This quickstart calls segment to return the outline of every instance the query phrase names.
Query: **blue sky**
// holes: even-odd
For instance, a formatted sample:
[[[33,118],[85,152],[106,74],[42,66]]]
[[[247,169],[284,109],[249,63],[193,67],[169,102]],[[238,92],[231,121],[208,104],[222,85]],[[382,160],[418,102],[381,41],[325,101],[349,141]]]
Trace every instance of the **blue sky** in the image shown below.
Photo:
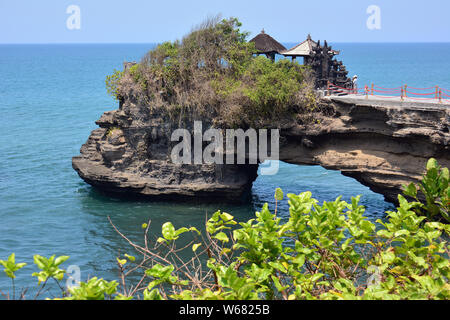
[[[296,42],[304,39],[309,32],[316,39],[326,39],[332,42],[450,42],[450,1],[446,0],[321,0],[284,0],[280,1],[228,0],[217,1],[211,0],[170,1],[156,0],[128,0],[124,1],[112,0],[0,0],[0,43],[147,43],[178,39],[188,32],[191,28],[209,16],[221,13],[223,17],[236,16],[244,23],[243,28],[255,35],[263,28],[271,35],[281,42]],[[81,11],[81,28],[77,30],[69,30],[65,24],[70,15],[65,12],[69,5],[78,5]],[[377,5],[381,11],[381,30],[369,30],[365,24],[369,16],[366,11],[370,5]]]

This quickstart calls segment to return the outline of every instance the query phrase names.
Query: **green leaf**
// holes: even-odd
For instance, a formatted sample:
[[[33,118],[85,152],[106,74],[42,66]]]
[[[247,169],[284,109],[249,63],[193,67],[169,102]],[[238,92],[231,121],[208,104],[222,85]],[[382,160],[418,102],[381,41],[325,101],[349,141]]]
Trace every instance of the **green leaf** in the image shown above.
[[[409,236],[410,234],[411,233],[407,230],[398,230],[400,231],[396,231],[394,234],[394,237]]]
[[[64,271],[63,270],[59,270],[61,271],[56,272],[53,274],[53,278],[55,278],[57,280],[61,281],[63,279],[64,275]]]
[[[274,195],[275,200],[280,201],[282,201],[284,198],[284,194],[281,188],[277,188],[275,192],[275,197]]]
[[[298,265],[299,269],[300,268],[304,265],[306,257],[304,256],[306,255],[301,254],[300,255],[293,259],[292,260],[293,263]]]
[[[193,252],[196,252],[198,249],[202,244],[200,243],[196,243],[198,244],[194,244],[192,247]]]
[[[194,227],[189,228],[189,231],[194,232],[195,232],[199,235],[201,235],[200,231],[196,228]]]
[[[184,228],[181,228],[175,231],[175,239],[178,239],[178,236],[182,234],[191,231],[187,228],[183,227]]]
[[[347,238],[345,242],[343,243],[341,247],[343,251],[344,251],[349,247],[350,243],[353,239],[354,238]]]
[[[176,232],[174,227],[172,223],[170,222],[166,222],[162,227],[162,234],[165,239],[170,241],[172,240],[176,240]]]
[[[433,158],[429,159],[429,160],[427,164],[427,170],[430,170],[438,168],[438,163],[436,159]]]
[[[158,289],[154,289],[151,291],[150,291],[146,289],[143,294],[144,296],[144,300],[164,300]]]
[[[405,185],[404,188],[404,194],[411,197],[416,198],[417,196],[417,189],[414,183],[410,183],[407,187]]]
[[[384,262],[390,264],[394,262],[395,258],[395,253],[391,250],[389,251],[384,252],[381,254]]]
[[[47,264],[48,264],[48,260],[45,258],[39,255],[34,255],[33,258],[34,263],[38,266],[38,268],[42,270],[45,269]]]
[[[17,263],[15,266],[16,271],[26,266],[28,264],[26,263]]]
[[[288,271],[286,269],[284,265],[283,267],[283,264],[277,261],[278,262],[269,262],[268,264],[275,269],[276,269],[284,273]]]
[[[442,178],[448,181],[450,178],[450,172],[448,168],[443,168],[441,172],[441,174]]]
[[[174,270],[175,269],[173,265],[163,266],[159,264],[155,264],[152,268],[145,271],[147,275],[156,278],[156,279],[160,278],[162,280],[167,281],[171,280],[169,278],[171,274]]]
[[[277,277],[273,275],[271,275],[271,277],[275,286],[277,289],[277,290],[281,292],[287,289],[290,286],[282,286],[282,285]]]
[[[15,263],[15,255],[13,252],[8,258],[6,261],[2,260],[0,260],[0,264],[5,267],[4,271],[7,276],[13,279],[15,279],[15,272],[24,267],[25,265],[26,267],[26,263]]]
[[[224,212],[220,214],[221,219],[225,221],[226,222],[230,221],[234,219],[234,216],[231,215],[227,213]]]
[[[9,263],[13,265],[15,264],[15,253],[12,253],[8,258],[8,263]]]
[[[48,279],[48,275],[44,272],[40,272],[38,273],[36,272],[31,275],[34,276],[38,278],[38,284],[41,284],[39,283],[44,282]]]
[[[364,220],[361,223],[361,227],[365,232],[370,233],[374,231],[375,231],[375,225],[373,225],[370,221]]]
[[[229,239],[227,235],[223,232],[219,232],[219,233],[212,237],[220,241],[225,242],[229,242]]]
[[[136,258],[133,256],[126,254],[124,255],[129,261],[134,262],[135,262]]]
[[[377,235],[380,237],[386,238],[388,239],[393,237],[393,233],[388,231],[389,230],[382,229],[377,232]]]
[[[58,266],[69,259],[69,256],[61,256],[57,258],[56,257],[55,264],[57,266]]]
[[[319,273],[315,274],[311,277],[311,282],[316,282],[321,279],[324,275],[325,274]]]

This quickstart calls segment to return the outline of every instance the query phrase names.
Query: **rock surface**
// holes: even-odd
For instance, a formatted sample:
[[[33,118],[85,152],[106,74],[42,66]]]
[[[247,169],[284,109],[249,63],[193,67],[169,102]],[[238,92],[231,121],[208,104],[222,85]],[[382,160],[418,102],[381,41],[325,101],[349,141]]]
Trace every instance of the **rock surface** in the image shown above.
[[[151,114],[145,106],[139,106],[127,100],[117,111],[106,112],[96,123],[100,128],[92,132],[88,140],[81,148],[81,155],[73,158],[72,163],[73,167],[83,180],[102,191],[119,196],[132,197],[145,197],[160,200],[182,201],[191,200],[198,200],[204,202],[220,201],[229,202],[243,202],[247,200],[253,183],[257,176],[258,165],[180,165],[172,163],[170,155],[174,143],[170,142],[171,134],[177,126],[158,114]]]
[[[289,163],[300,164],[320,165],[327,169],[338,170],[345,175],[354,178],[373,191],[384,195],[387,201],[396,202],[403,185],[419,181],[429,158],[434,157],[443,167],[450,167],[450,107],[441,105],[425,103],[407,102],[367,101],[363,99],[335,98],[326,98],[322,101],[334,110],[334,114],[322,119],[320,124],[292,127],[281,134],[288,140],[280,149],[280,159]]]
[[[369,187],[375,192],[383,194],[388,201],[395,202],[403,184],[420,179],[428,159],[434,156],[442,166],[450,167],[450,133],[450,108],[444,106],[428,104],[373,101],[342,98],[322,98],[321,104],[325,112],[315,115],[314,121],[297,120],[281,126],[280,160],[295,164],[320,165],[327,169],[338,170]],[[107,112],[96,122],[100,128],[92,132],[87,142],[82,146],[80,155],[73,158],[73,167],[86,182],[106,192],[128,196],[142,196],[160,200],[181,200],[196,199],[200,201],[223,201],[230,202],[245,201],[257,176],[257,165],[177,165],[172,163],[170,156],[174,143],[170,141],[171,134],[178,124],[156,112],[150,112],[147,106],[128,100],[122,102],[119,110]],[[208,128],[208,120],[203,119],[204,130]]]

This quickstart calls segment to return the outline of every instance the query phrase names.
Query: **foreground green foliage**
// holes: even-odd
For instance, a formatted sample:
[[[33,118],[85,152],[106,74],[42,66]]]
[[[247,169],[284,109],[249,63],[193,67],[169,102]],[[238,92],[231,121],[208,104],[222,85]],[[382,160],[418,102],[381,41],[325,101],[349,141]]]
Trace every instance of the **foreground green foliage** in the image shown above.
[[[39,271],[32,274],[38,279],[39,294],[51,278],[61,287],[61,298],[74,300],[133,299],[156,300],[173,299],[228,300],[281,299],[289,300],[304,299],[349,299],[353,300],[380,299],[450,299],[449,274],[450,270],[448,237],[450,226],[418,214],[437,205],[437,212],[448,210],[444,201],[447,189],[448,171],[439,167],[432,158],[420,186],[427,195],[432,195],[425,205],[417,201],[409,202],[402,195],[398,196],[399,206],[396,211],[387,212],[387,219],[370,222],[364,214],[365,208],[359,204],[360,197],[352,198],[351,204],[338,199],[320,205],[310,192],[298,194],[288,194],[289,214],[280,215],[277,211],[279,202],[284,201],[285,196],[281,188],[275,191],[275,212],[271,212],[267,203],[249,222],[237,222],[231,214],[218,211],[206,223],[203,234],[195,228],[177,228],[169,221],[162,226],[161,236],[152,241],[148,237],[150,222],[142,225],[145,232],[144,246],[133,243],[113,225],[116,230],[143,259],[127,254],[117,258],[121,281],[107,281],[95,277],[67,289],[60,284],[66,272],[59,266],[69,258],[65,256],[47,258],[36,255],[33,260]],[[26,265],[16,262],[13,254],[6,260],[0,260],[6,275],[12,279],[13,294],[3,294],[7,298],[15,297],[14,274]],[[126,279],[130,272],[138,270],[142,272],[141,280],[134,286],[127,284]],[[186,250],[190,252],[188,260],[183,260],[181,253]],[[188,244],[176,245],[185,237],[189,238]],[[406,192],[411,196],[415,196],[411,185]]]
[[[5,268],[4,271],[6,275],[12,279],[15,279],[15,272],[26,266],[26,263],[16,263],[15,260],[15,255],[14,253],[9,256],[7,260],[0,260],[0,264]]]
[[[443,168],[437,163],[436,159],[433,158],[428,161],[427,170],[419,186],[417,188],[412,182],[409,186],[405,186],[404,194],[416,200],[417,204],[414,211],[421,215],[425,215],[429,220],[441,219],[449,223],[450,221],[450,195],[449,172],[449,168]],[[425,199],[425,203],[422,203],[419,199],[419,197]]]

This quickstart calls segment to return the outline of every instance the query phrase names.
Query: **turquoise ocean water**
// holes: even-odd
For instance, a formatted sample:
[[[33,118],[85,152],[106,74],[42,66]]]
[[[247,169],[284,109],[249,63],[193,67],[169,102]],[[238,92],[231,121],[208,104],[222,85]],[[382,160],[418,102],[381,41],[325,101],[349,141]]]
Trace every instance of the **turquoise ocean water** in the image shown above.
[[[247,205],[224,205],[219,203],[203,205],[123,201],[104,196],[82,181],[71,167],[71,158],[79,153],[79,149],[96,126],[94,122],[105,111],[116,109],[118,104],[107,95],[104,84],[105,76],[122,67],[124,61],[138,61],[145,52],[152,48],[153,44],[112,44],[108,45],[0,45],[0,259],[6,259],[10,253],[15,252],[17,260],[27,262],[28,266],[18,273],[17,286],[35,286],[30,276],[35,270],[32,260],[33,255],[65,254],[71,257],[66,266],[72,264],[80,267],[83,280],[95,275],[111,280],[117,278],[115,259],[119,253],[133,253],[126,244],[114,231],[107,221],[108,215],[120,230],[134,240],[140,240],[142,235],[141,224],[152,219],[152,232],[158,232],[164,222],[173,221],[177,227],[188,225],[201,227],[206,214],[212,214],[218,209],[226,210],[241,220],[248,220],[266,201],[274,208],[273,195],[275,188],[280,187],[287,193],[299,193],[309,189],[318,200],[333,200],[341,194],[345,200],[360,193],[369,216],[373,220],[384,217],[384,212],[392,207],[379,195],[340,173],[320,168],[282,164],[280,172],[275,176],[258,178],[253,187],[253,201]],[[340,57],[352,75],[358,74],[360,86],[372,82],[387,87],[396,87],[406,83],[411,86],[426,87],[437,85],[450,90],[450,44],[343,44],[334,44],[333,48],[341,51]],[[6,290],[10,283],[4,274],[0,274],[0,290]],[[286,213],[287,204],[283,202],[279,211]]]

